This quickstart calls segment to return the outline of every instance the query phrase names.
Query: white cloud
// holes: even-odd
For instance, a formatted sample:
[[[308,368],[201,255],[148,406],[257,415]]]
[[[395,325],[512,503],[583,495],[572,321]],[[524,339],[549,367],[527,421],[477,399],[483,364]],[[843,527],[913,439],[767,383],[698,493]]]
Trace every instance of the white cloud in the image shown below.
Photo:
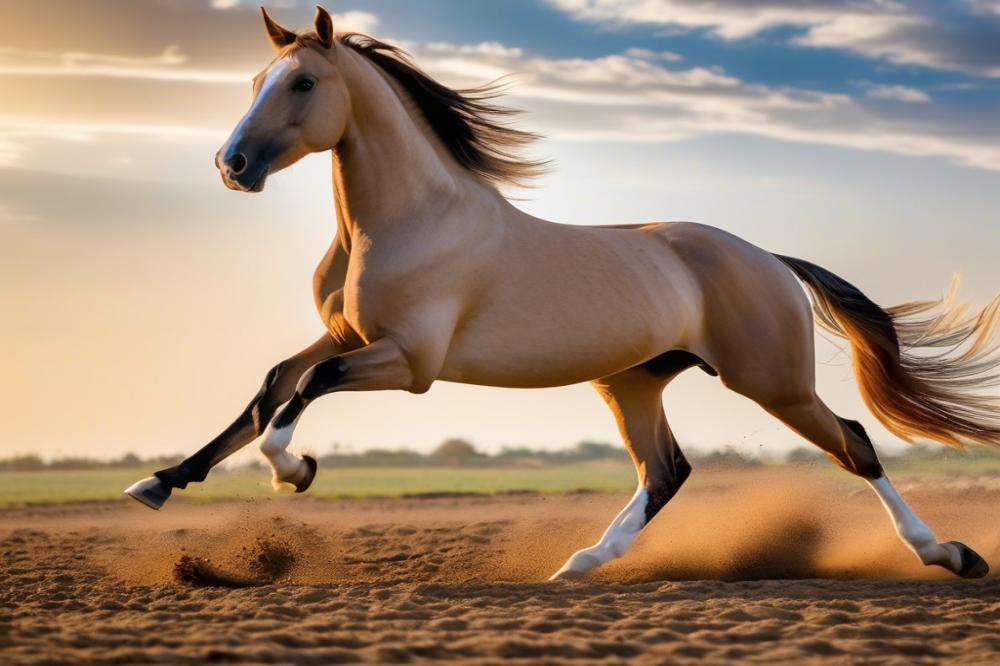
[[[1000,77],[1000,4],[997,0],[972,0],[947,5],[952,17],[920,13],[921,6],[894,0],[804,0],[797,2],[777,0],[548,0],[551,4],[579,19],[610,24],[641,24],[688,29],[704,29],[714,36],[728,40],[746,39],[771,28],[789,26],[801,28],[804,32],[792,38],[790,43],[802,47],[846,49],[867,57],[884,59],[894,63],[962,71],[983,76]]]
[[[511,48],[497,42],[483,42],[471,45],[457,45],[446,42],[434,42],[426,45],[422,49],[433,52],[456,53],[468,55],[511,57],[521,57],[524,53],[522,49],[518,48]]]
[[[667,62],[678,62],[684,60],[684,56],[670,51],[655,51],[651,49],[641,48],[631,48],[626,51],[625,55],[638,59],[649,60],[661,60]]]
[[[430,49],[415,49],[419,64],[446,83],[468,87],[503,74],[514,74],[513,96],[530,111],[532,124],[540,124],[544,133],[558,139],[585,141],[673,141],[715,134],[734,133],[751,134],[779,140],[880,151],[910,156],[939,157],[964,165],[1000,171],[1000,141],[993,135],[962,134],[932,118],[894,117],[847,95],[747,83],[716,68],[674,68],[632,54],[614,55],[597,58],[547,59],[520,54],[515,50],[487,49],[474,58],[468,57],[469,48],[455,47],[450,50],[439,44]],[[906,87],[873,88],[875,98],[917,102],[924,93]]]
[[[909,103],[928,103],[932,101],[930,96],[923,91],[910,87],[899,85],[873,85],[867,89],[865,93],[867,97],[874,99],[887,100]]]
[[[466,45],[440,43],[409,45],[420,65],[447,84],[465,88],[513,74],[512,104],[523,106],[532,113],[528,122],[554,138],[579,141],[673,141],[727,133],[751,134],[779,140],[889,152],[904,155],[940,157],[964,165],[1000,171],[1000,134],[991,130],[946,122],[924,92],[900,86],[872,85],[860,99],[826,92],[748,83],[716,67],[680,66],[671,58],[641,50],[594,58],[544,58],[496,42]],[[157,137],[188,135],[223,137],[227,132],[193,108],[189,114],[125,123],[87,123],[67,108],[64,115],[49,115],[50,120],[0,116],[0,164],[17,164],[30,140],[88,141],[107,134],[142,134]],[[229,81],[246,84],[248,74],[206,71],[183,66],[183,53],[170,49],[149,58],[122,58],[93,54],[66,60],[61,54],[38,58],[34,65],[5,65],[0,57],[0,74],[13,67],[34,67],[32,71],[62,75],[133,77],[186,82]],[[911,102],[903,112],[897,105],[866,103],[866,99]],[[211,116],[224,123],[222,116]]]
[[[357,10],[353,10],[340,14],[332,14],[333,22],[335,29],[339,32],[355,32],[368,33],[373,32],[380,22],[377,15],[369,12]]]
[[[201,127],[189,125],[180,125],[83,122],[61,122],[41,121],[30,118],[7,116],[0,116],[0,141],[4,138],[30,138],[37,137],[82,142],[95,140],[98,136],[111,134],[126,135],[141,135],[149,137],[160,137],[205,136],[214,138],[226,133],[226,129]]]
[[[9,206],[4,204],[0,204],[0,223],[11,222],[24,222],[35,221],[38,219],[36,216],[19,213],[14,209]]]
[[[1000,15],[1000,0],[968,0],[969,3],[975,11],[984,14]]]
[[[188,60],[177,45],[170,45],[157,55],[145,57],[139,57],[72,51],[58,52],[0,47],[0,59],[41,63],[58,63],[67,67],[76,67],[92,65],[106,65],[140,67],[159,66],[179,66]]]
[[[773,27],[788,25],[810,26],[819,25],[844,15],[869,15],[897,5],[889,0],[880,0],[856,2],[811,0],[792,2],[785,0],[716,0],[709,2],[698,0],[548,0],[554,5],[580,19],[612,23],[637,23],[707,29],[717,36],[726,39],[742,39]]]
[[[18,163],[22,157],[25,151],[25,146],[4,135],[3,130],[0,128],[0,168],[11,167]]]

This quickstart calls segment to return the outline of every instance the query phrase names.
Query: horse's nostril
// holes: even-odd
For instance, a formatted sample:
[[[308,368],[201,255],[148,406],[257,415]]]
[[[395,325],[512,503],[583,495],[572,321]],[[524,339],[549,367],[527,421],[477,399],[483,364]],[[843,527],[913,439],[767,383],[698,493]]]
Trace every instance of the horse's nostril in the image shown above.
[[[246,170],[248,162],[246,156],[241,153],[236,153],[227,160],[227,165],[233,175],[240,175]]]

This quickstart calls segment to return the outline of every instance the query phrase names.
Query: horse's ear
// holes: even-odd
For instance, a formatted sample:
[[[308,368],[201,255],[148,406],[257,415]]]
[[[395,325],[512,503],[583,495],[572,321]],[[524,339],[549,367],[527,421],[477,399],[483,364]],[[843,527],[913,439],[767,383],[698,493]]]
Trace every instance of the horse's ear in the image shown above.
[[[332,17],[324,7],[317,5],[317,12],[315,20],[315,31],[320,42],[327,50],[333,46],[334,38],[334,33]]]
[[[277,49],[281,49],[295,42],[297,36],[295,32],[289,30],[281,26],[271,19],[264,7],[260,7],[269,39]]]

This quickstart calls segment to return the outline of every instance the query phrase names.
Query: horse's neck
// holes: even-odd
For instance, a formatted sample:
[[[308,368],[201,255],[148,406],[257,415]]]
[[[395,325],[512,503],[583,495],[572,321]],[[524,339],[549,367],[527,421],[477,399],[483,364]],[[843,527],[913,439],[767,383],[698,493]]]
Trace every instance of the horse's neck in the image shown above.
[[[459,167],[430,133],[414,110],[410,110],[392,83],[368,60],[348,48],[341,47],[340,66],[351,95],[351,116],[344,137],[334,152],[334,183],[340,232],[353,237],[357,235],[375,236],[399,230],[401,226],[429,222],[467,190],[471,176]]]

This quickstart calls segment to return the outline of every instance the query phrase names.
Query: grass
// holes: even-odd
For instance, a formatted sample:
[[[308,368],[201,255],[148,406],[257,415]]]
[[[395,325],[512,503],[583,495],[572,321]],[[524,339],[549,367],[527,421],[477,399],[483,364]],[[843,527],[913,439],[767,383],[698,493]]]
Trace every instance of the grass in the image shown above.
[[[983,455],[980,450],[974,449],[968,452],[948,452],[947,456],[939,458],[906,457],[900,458],[890,458],[884,461],[884,466],[889,474],[937,474],[972,476],[986,474],[1000,474],[1000,456],[991,451],[987,455]]]
[[[321,498],[397,497],[407,495],[435,493],[471,493],[490,494],[519,491],[555,493],[579,490],[625,492],[635,489],[635,472],[631,465],[613,460],[531,468],[499,467],[322,467],[308,494]],[[74,471],[0,472],[0,507],[34,504],[122,499],[122,489],[151,473],[151,469],[139,467]],[[270,472],[259,469],[242,469],[237,471],[216,471],[202,484],[195,484],[181,494],[186,500],[203,501],[240,498],[268,498],[276,496],[270,485]],[[900,479],[912,475],[972,476],[982,474],[1000,474],[1000,456],[985,457],[951,455],[936,459],[914,458],[888,458],[884,465],[891,478]],[[811,464],[825,477],[831,479],[850,478],[834,466],[822,461]]]
[[[566,492],[579,489],[602,491],[631,491],[635,485],[635,472],[631,465],[614,462],[595,462],[536,468],[385,467],[322,467],[309,493],[312,497],[329,498],[399,497],[405,495],[446,492],[490,494],[515,491]],[[100,470],[17,472],[0,472],[0,507],[45,503],[122,499],[122,490],[153,471],[145,468]],[[208,500],[262,497],[273,497],[269,471],[242,469],[237,471],[213,473],[205,483],[192,485],[182,494],[188,500]]]

